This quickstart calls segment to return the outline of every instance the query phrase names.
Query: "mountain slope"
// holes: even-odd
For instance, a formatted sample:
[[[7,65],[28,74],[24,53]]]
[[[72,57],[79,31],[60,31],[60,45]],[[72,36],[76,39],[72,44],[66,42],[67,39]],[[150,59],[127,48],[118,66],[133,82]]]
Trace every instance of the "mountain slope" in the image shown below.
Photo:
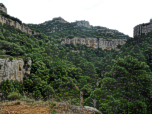
[[[59,17],[57,18],[53,18],[52,20],[44,22],[45,23],[37,24],[27,24],[28,26],[39,30],[49,36],[51,36],[55,38],[62,38],[66,37],[70,35],[74,35],[76,37],[90,37],[90,38],[94,37],[98,38],[99,37],[105,38],[120,39],[126,39],[130,38],[129,36],[122,33],[116,30],[109,29],[105,27],[98,26],[94,26],[90,25],[88,21],[78,21],[70,23],[64,20],[63,18]]]

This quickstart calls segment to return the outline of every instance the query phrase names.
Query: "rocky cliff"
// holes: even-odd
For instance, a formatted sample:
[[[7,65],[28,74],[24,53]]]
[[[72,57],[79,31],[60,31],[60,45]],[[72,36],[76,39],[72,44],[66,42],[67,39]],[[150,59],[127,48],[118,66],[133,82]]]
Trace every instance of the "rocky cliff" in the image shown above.
[[[0,10],[1,10],[7,14],[7,9],[3,3],[0,3]]]
[[[152,21],[148,22],[150,23],[146,23],[140,24],[134,27],[134,30],[133,37],[143,34],[145,34],[145,35],[150,32],[152,31]]]
[[[61,17],[57,17],[55,18],[51,19],[53,20],[46,21],[43,23],[41,24],[44,25],[45,25],[49,23],[50,22],[52,22],[52,24],[55,22],[65,23],[69,23],[66,21]]]
[[[77,43],[82,45],[86,45],[87,47],[91,47],[97,49],[98,47],[104,49],[102,50],[106,49],[109,50],[114,49],[118,50],[117,47],[118,44],[122,45],[126,43],[127,39],[107,39],[99,38],[99,40],[98,42],[98,38],[75,38],[77,37],[70,39],[69,38],[65,38],[61,39],[61,45],[63,45],[67,43],[67,44],[71,44],[72,42],[76,47]]]
[[[3,24],[1,25],[8,24],[15,27],[16,28],[21,30],[21,31],[32,35],[41,34],[41,33],[31,30],[29,27],[27,27],[24,25],[16,21],[12,21],[14,20],[7,18],[10,17],[7,13],[7,10],[5,6],[1,3],[0,4],[0,10],[6,13],[5,15],[0,14],[0,22]]]
[[[88,21],[87,21],[83,20],[85,21],[81,21],[71,22],[77,24],[73,27],[80,27],[85,26],[83,27],[91,28],[91,26]]]
[[[23,60],[22,58],[18,58],[17,60],[17,58],[13,58],[12,62],[11,60],[10,62],[9,58],[0,58],[0,83],[4,80],[8,79],[6,78],[14,80],[17,79],[19,81],[23,82],[23,78],[25,74],[25,72],[30,74],[30,71],[32,69],[27,67],[30,66],[31,66],[32,62],[30,58],[28,58],[28,61],[23,61]]]

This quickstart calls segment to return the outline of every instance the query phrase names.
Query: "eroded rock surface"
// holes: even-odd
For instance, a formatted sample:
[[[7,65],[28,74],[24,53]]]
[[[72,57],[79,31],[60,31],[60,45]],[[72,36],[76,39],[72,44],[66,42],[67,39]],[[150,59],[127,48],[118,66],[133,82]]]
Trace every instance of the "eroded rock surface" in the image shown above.
[[[11,60],[10,62],[9,58],[0,58],[0,83],[4,80],[8,79],[6,78],[14,80],[17,79],[17,80],[22,82],[23,80],[23,76],[24,78],[25,72],[26,72],[30,74],[30,71],[32,69],[27,67],[30,66],[31,66],[32,62],[30,58],[29,58],[27,62],[23,61],[23,60],[22,58],[18,58],[17,60],[17,58],[13,58],[12,62]]]

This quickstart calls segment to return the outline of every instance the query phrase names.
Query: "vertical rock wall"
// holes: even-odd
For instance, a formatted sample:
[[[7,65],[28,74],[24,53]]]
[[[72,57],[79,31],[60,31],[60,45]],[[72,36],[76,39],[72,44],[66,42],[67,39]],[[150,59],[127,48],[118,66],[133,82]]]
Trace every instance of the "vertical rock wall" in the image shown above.
[[[150,32],[151,32],[152,28],[152,22],[148,22],[150,23],[145,23],[135,26],[134,29],[133,37],[143,34],[145,34],[145,35]]]
[[[30,74],[30,72],[31,68],[27,68],[27,64],[29,64],[31,67],[32,62],[30,58],[29,59],[26,63],[24,62],[22,58],[17,58],[19,59],[13,58],[12,62],[8,59],[10,58],[4,58],[6,59],[0,58],[0,67],[1,65],[0,70],[0,83],[4,80],[8,79],[6,78],[14,80],[17,79],[19,81],[23,82],[23,78],[25,73],[26,72]],[[23,67],[25,64],[25,68]]]
[[[113,49],[117,49],[116,48],[118,44],[122,45],[126,43],[127,39],[108,39],[98,38],[100,39],[96,38],[78,38],[76,37],[72,39],[64,38],[63,37],[63,41],[60,43],[63,45],[67,43],[68,44],[74,43],[72,44],[76,45],[78,42],[78,44],[85,45],[88,47],[91,47],[97,49],[99,45],[99,48],[102,48],[103,50],[105,49],[109,50]]]

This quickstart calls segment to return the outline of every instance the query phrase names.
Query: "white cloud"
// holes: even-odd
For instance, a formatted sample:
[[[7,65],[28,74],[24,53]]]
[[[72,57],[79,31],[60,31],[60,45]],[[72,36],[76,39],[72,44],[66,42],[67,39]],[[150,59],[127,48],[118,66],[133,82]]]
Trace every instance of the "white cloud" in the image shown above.
[[[151,8],[152,1],[150,0],[98,0],[1,0],[1,1],[7,8],[8,14],[19,19],[24,23],[28,23],[39,24],[49,20],[51,20],[55,17],[59,17],[60,16],[69,22],[73,22],[77,20],[84,20],[89,21],[91,25],[96,26],[101,26],[106,27],[110,29],[115,29],[119,31],[132,37],[133,35],[133,29],[136,25],[149,22],[150,18],[152,18],[151,12],[152,10],[152,6]]]

